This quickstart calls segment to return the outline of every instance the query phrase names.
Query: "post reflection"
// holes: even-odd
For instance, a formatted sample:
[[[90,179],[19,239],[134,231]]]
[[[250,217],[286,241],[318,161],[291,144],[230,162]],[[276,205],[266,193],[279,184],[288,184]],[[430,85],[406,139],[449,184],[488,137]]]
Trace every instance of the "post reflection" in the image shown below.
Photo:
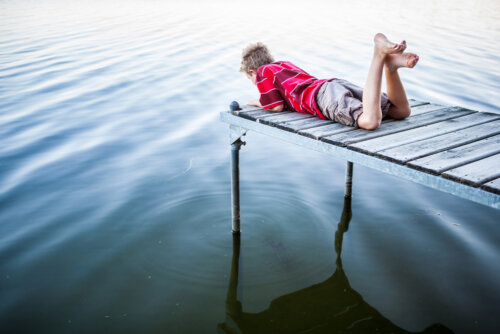
[[[233,234],[233,251],[230,280],[227,293],[225,322],[218,324],[217,329],[219,333],[340,333],[348,332],[353,333],[370,333],[374,332],[389,333],[414,333],[397,326],[370,305],[363,300],[362,296],[351,287],[342,266],[341,253],[344,233],[347,232],[352,215],[350,197],[346,197],[341,217],[336,229],[334,245],[336,256],[336,270],[329,278],[322,282],[272,300],[268,308],[258,313],[252,313],[244,312],[242,304],[237,297],[239,268],[240,234]],[[450,329],[440,324],[432,324],[419,333],[453,333]]]

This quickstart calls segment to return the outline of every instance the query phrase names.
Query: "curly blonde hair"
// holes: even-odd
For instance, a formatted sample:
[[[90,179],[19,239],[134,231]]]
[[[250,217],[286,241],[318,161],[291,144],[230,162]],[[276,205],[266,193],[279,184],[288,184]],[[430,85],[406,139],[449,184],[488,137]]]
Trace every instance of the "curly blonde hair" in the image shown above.
[[[243,51],[240,71],[245,73],[248,75],[250,74],[250,70],[257,70],[260,66],[272,63],[274,60],[267,47],[267,46],[260,42],[259,42],[248,45]]]

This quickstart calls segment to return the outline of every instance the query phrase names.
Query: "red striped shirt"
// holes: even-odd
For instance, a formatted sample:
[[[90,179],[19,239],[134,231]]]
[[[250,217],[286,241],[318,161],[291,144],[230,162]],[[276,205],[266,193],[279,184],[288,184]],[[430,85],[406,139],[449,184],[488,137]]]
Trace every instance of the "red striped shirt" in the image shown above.
[[[315,100],[316,94],[322,84],[332,79],[317,79],[298,67],[287,61],[280,61],[265,65],[258,68],[256,78],[256,84],[260,94],[260,102],[264,109],[270,109],[279,105],[284,104],[288,110],[312,114],[324,119],[326,119],[322,114],[317,105]]]

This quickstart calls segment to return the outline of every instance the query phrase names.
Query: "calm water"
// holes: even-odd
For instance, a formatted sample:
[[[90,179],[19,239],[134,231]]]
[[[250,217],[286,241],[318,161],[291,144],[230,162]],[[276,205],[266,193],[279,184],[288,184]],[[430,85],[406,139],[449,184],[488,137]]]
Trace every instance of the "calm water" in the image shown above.
[[[383,1],[378,5],[356,1],[259,2],[251,1],[5,1],[0,1],[0,333],[121,333],[125,332],[198,333],[232,332],[236,326],[249,333],[304,332],[417,332],[498,333],[500,296],[500,212],[356,165],[352,203],[343,203],[344,161],[250,133],[241,154],[242,243],[230,234],[230,151],[227,126],[218,121],[218,115],[233,100],[243,102],[256,97],[255,87],[238,71],[242,47],[258,39],[268,44],[277,59],[289,59],[319,77],[342,77],[363,85],[368,67],[373,33],[383,30],[392,40],[408,40],[409,49],[422,57],[416,69],[400,71],[410,97],[497,113],[500,88],[500,3],[496,1]]]

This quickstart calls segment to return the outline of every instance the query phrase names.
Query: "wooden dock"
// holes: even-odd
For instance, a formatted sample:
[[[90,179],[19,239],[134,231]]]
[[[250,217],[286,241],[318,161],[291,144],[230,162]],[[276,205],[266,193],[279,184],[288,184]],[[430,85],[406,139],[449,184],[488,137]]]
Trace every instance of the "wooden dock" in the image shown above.
[[[294,112],[273,113],[257,107],[245,107],[241,110],[234,102],[231,106],[231,110],[220,114],[220,119],[230,125],[230,140],[233,150],[233,188],[233,232],[239,232],[239,186],[238,153],[242,144],[241,137],[249,130],[257,132],[311,149],[329,154],[352,163],[359,164],[482,204],[499,209],[500,203],[500,114],[481,112],[454,106],[445,106],[422,101],[410,100],[412,111],[410,118],[402,120],[385,119],[377,130],[369,131],[346,126],[327,120],[320,119],[312,115]],[[238,220],[236,227],[234,223],[234,219]]]

